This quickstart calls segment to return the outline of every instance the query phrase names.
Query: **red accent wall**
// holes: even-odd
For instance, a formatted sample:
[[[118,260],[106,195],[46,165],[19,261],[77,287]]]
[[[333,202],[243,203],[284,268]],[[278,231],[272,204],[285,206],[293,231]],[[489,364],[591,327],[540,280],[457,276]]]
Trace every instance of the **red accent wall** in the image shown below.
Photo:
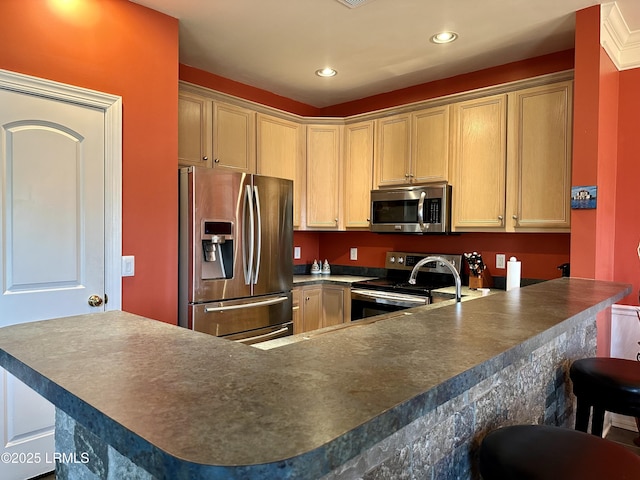
[[[369,97],[358,100],[324,108],[319,113],[323,116],[347,116],[367,112],[444,96],[466,91],[519,80],[541,75],[573,69],[574,55],[573,49],[564,51],[511,63],[479,71],[472,72]]]
[[[123,309],[135,313],[170,323],[176,323],[177,299],[177,182],[176,169],[177,147],[178,20],[123,0],[81,1],[43,1],[1,0],[0,8],[0,68],[123,96],[123,255],[135,255],[136,263],[135,277],[123,278]]]
[[[507,259],[513,255],[522,261],[522,278],[549,279],[561,277],[558,266],[569,261],[570,234],[532,234],[468,233],[457,235],[428,235],[424,236],[375,234],[368,232],[326,232],[315,234],[319,240],[316,245],[308,240],[309,232],[295,232],[294,237],[294,245],[301,246],[302,258],[297,264],[312,263],[315,258],[328,260],[330,264],[338,265],[380,267],[384,268],[386,251],[400,251],[424,253],[446,253],[457,254],[476,251],[482,254],[491,274],[495,276],[506,276],[506,269],[497,269],[495,265],[495,257],[497,253],[505,254]],[[349,257],[351,247],[358,247],[358,261],[351,261]]]
[[[321,113],[318,108],[280,96],[271,92],[225,78],[184,64],[180,64],[179,69],[179,76],[181,80],[215,90],[224,93],[265,105],[299,115],[304,116],[317,116]]]

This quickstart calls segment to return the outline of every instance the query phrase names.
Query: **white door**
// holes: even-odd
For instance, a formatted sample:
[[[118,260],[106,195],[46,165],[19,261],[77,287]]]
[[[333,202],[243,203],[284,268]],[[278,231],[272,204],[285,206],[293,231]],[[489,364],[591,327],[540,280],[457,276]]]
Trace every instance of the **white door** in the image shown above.
[[[28,92],[0,88],[0,240],[0,328],[12,324],[104,311],[105,285],[105,161],[108,154],[105,138],[105,111],[101,108],[33,94]],[[0,369],[0,455],[0,479],[26,479],[54,469],[53,452],[54,409],[51,404],[3,369]]]

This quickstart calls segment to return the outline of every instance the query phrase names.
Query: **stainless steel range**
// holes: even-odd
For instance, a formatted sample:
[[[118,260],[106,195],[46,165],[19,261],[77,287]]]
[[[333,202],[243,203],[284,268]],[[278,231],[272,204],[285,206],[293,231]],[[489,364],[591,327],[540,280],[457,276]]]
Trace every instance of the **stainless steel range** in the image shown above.
[[[387,252],[385,264],[387,271],[387,277],[353,283],[351,290],[351,319],[356,320],[409,308],[431,304],[438,299],[454,298],[438,295],[434,295],[432,290],[455,285],[454,275],[444,263],[436,261],[426,263],[419,271],[415,284],[409,284],[409,278],[412,270],[419,261],[428,256],[437,256],[449,261],[461,275],[462,255],[396,252]]]

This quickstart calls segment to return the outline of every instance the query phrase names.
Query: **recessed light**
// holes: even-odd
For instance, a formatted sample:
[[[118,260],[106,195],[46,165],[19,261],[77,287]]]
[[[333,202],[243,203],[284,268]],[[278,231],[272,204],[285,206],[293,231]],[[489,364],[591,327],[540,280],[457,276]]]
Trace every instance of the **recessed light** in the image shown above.
[[[449,43],[454,41],[458,38],[458,34],[454,32],[449,31],[445,31],[436,34],[432,36],[430,40],[434,43],[439,44]]]
[[[321,77],[332,77],[336,75],[337,71],[329,67],[325,67],[325,68],[317,70],[315,74]]]

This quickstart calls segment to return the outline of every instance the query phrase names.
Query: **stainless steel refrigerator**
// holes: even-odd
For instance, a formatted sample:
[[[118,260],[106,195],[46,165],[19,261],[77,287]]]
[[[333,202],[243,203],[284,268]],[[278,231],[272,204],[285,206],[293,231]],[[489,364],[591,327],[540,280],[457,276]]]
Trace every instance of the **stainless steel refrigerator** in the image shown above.
[[[184,327],[249,344],[292,334],[292,294],[293,266],[292,253],[293,231],[293,183],[289,180],[197,167],[180,168],[179,178],[179,324]]]

